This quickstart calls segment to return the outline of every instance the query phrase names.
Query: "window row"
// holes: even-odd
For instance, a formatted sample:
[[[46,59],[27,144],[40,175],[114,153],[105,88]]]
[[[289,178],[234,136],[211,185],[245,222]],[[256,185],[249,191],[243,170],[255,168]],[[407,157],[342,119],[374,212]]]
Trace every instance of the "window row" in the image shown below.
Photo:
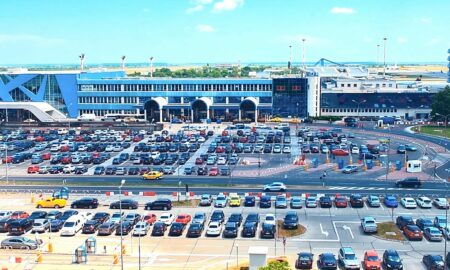
[[[364,113],[377,113],[381,112],[385,113],[392,112],[397,112],[397,109],[395,108],[361,108],[360,107],[359,112]],[[357,113],[358,111],[358,109],[354,108],[322,108],[322,112],[331,112],[335,113],[339,112],[350,113]]]
[[[272,91],[272,84],[126,84],[122,85],[118,84],[94,84],[92,85],[80,85],[78,90],[83,92],[90,91]]]
[[[79,97],[77,101],[81,104],[88,104],[103,103],[107,103],[107,104],[111,103],[130,104],[136,104],[140,101],[138,97]]]
[[[136,115],[136,110],[79,110],[79,115],[88,114],[94,114],[97,116],[116,115]]]

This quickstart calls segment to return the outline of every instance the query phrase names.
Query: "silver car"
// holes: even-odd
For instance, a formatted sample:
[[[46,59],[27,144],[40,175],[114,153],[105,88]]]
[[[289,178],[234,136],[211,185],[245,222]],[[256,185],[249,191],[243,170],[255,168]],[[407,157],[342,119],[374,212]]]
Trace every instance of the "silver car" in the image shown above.
[[[147,222],[143,221],[139,221],[135,226],[133,233],[133,236],[140,236],[147,235],[149,228],[150,230],[150,226]]]
[[[37,219],[33,221],[32,232],[36,232],[43,233],[49,230],[50,224],[49,220],[47,219]]]
[[[193,217],[191,223],[194,223],[205,224],[206,220],[206,214],[203,212],[196,212]]]
[[[1,242],[1,248],[4,249],[36,249],[42,244],[42,240],[40,238],[36,241],[30,239],[25,237],[19,236],[15,237],[11,237],[6,239]]]

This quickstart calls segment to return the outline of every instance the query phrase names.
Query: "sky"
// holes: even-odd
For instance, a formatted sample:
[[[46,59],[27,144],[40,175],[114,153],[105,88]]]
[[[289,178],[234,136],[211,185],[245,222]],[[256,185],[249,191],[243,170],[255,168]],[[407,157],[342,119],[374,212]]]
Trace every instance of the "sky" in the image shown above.
[[[191,63],[227,63],[284,62],[289,60],[290,50],[291,45],[293,62],[302,62],[302,48],[304,43],[305,61],[312,62],[325,58],[339,62],[350,62],[383,61],[384,38],[386,38],[386,61],[390,63],[413,62],[446,62],[450,46],[450,29],[448,19],[450,8],[450,1],[446,0],[250,0],[41,0],[15,0],[11,1],[0,1],[0,65],[17,64],[77,64],[79,55],[84,52],[86,64],[119,63],[122,55],[126,56],[127,63],[145,63],[152,56],[155,62],[176,64]]]

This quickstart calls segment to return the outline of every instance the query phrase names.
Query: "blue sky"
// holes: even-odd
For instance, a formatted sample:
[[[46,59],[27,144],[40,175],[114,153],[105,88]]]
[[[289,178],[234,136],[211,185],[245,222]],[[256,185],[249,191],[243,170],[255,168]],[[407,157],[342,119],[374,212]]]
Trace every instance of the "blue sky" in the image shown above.
[[[380,44],[380,60],[382,56],[383,37],[387,37],[387,62],[444,62],[448,58],[447,50],[450,46],[450,29],[448,19],[450,8],[450,1],[446,0],[284,0],[130,0],[126,1],[112,0],[15,0],[0,2],[0,64],[16,64],[77,63],[80,52],[86,53],[86,63],[117,63],[122,55],[126,55],[126,62],[146,62],[150,56],[154,56],[156,62],[174,63],[219,63],[287,61],[289,57],[289,45],[292,45],[293,61],[301,61],[301,39],[305,38],[305,61],[315,61],[322,57],[338,61],[377,61],[377,44]]]

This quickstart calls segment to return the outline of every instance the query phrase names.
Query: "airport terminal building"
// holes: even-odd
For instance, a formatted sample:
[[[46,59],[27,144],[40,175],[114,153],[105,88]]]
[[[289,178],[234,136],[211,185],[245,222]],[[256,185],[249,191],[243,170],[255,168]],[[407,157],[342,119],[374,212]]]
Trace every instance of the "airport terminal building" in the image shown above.
[[[197,78],[181,79],[171,78],[127,77],[124,71],[54,72],[30,72],[26,71],[0,73],[0,110],[4,119],[7,110],[10,121],[22,121],[31,117],[44,122],[63,121],[68,117],[75,118],[85,115],[94,115],[99,118],[116,115],[137,117],[151,122],[170,121],[176,118],[196,122],[206,119],[230,121],[234,120],[251,121],[266,120],[271,117],[295,117],[304,118],[310,116],[365,116],[380,115],[425,118],[429,113],[433,93],[420,91],[414,88],[403,88],[395,82],[383,79],[369,81],[364,70],[348,68],[343,75],[342,69],[333,68],[322,71],[312,70],[303,76],[291,77],[253,78],[227,78],[213,79]]]

